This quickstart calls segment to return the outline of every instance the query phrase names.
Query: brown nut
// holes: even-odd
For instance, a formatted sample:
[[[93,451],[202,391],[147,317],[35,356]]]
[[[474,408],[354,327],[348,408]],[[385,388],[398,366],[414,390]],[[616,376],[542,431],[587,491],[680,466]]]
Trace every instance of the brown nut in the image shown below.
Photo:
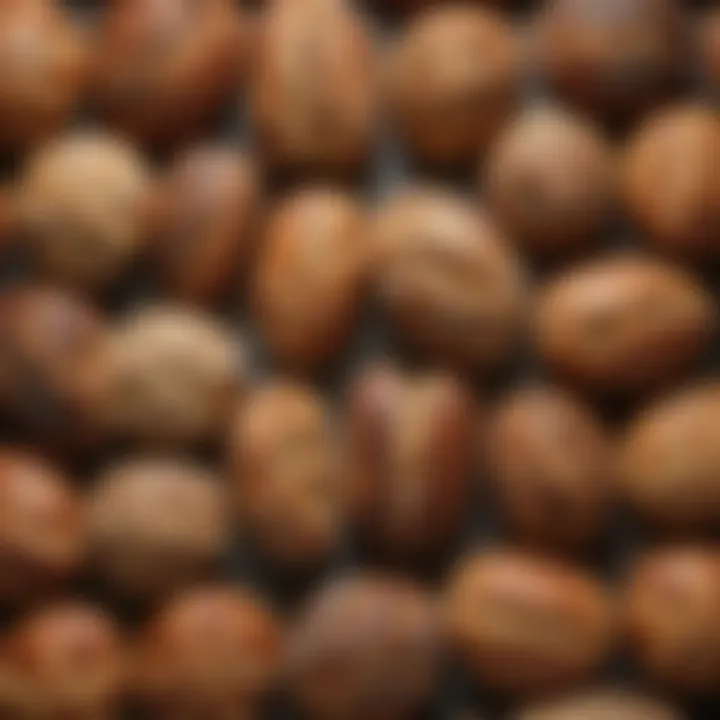
[[[679,106],[652,116],[631,141],[626,157],[624,169],[624,192],[627,209],[649,245],[674,256],[693,260],[714,259],[720,257],[720,118],[713,109],[696,106]]]
[[[676,531],[691,532],[709,530],[720,521],[720,385],[707,383],[694,386],[675,393],[646,408],[628,428],[626,437],[620,449],[620,475],[622,491],[630,504],[645,518],[660,528]]]
[[[370,548],[390,558],[418,560],[443,549],[462,526],[464,514],[469,502],[469,479],[475,422],[473,398],[469,390],[449,374],[439,371],[410,375],[390,366],[379,366],[362,372],[351,392],[348,423],[349,443],[347,472],[354,520],[363,539]]]
[[[230,527],[225,487],[213,473],[188,461],[164,457],[137,457],[113,465],[102,474],[90,497],[89,516],[92,563],[96,575],[114,592],[128,599],[155,600],[204,577],[215,568],[230,540]]]
[[[438,630],[434,603],[421,588],[396,578],[356,575],[334,581],[319,590],[301,616],[291,639],[288,657],[291,692],[300,708],[315,720],[360,720],[371,717],[375,720],[397,720],[412,717],[431,699],[437,685],[439,657]]]
[[[676,547],[669,549],[655,550],[638,564],[629,580],[627,595],[627,623],[636,658],[643,669],[664,686],[683,692],[704,694],[715,692],[720,681],[720,555],[715,548]]]
[[[35,455],[6,447],[0,451],[0,601],[2,605],[14,606],[36,600],[63,588],[79,569],[84,557],[85,547],[85,517],[81,498],[61,472]]]
[[[578,550],[597,538],[608,515],[612,476],[611,445],[602,426],[589,409],[571,395],[551,386],[535,385],[518,389],[500,405],[490,423],[487,436],[487,450],[490,474],[499,495],[503,512],[515,535],[534,546],[538,544],[555,549]]]
[[[472,204],[443,190],[418,186],[395,197],[380,212],[376,228],[376,290],[394,326],[409,342],[443,360],[465,366],[488,366],[503,360],[514,349],[522,322],[524,302],[524,276],[518,258],[486,216],[475,209]]]
[[[332,359],[344,346],[356,324],[367,279],[368,255],[365,221],[361,208],[352,197],[341,191],[321,188],[313,188],[299,191],[283,201],[270,217],[261,249],[253,287],[253,307],[256,320],[270,349],[283,364],[309,370]]]
[[[715,8],[708,11],[705,15],[701,17],[700,29],[698,41],[700,44],[702,65],[706,75],[714,89],[720,88],[720,8]]]
[[[32,718],[36,720],[58,720],[63,717],[78,720],[94,720],[117,717],[124,678],[124,650],[119,630],[114,621],[98,608],[86,604],[69,602],[45,607],[23,618],[10,630],[0,662],[0,705],[9,718]]]
[[[512,240],[529,253],[540,255],[570,255],[579,253],[595,242],[604,228],[614,204],[614,166],[610,149],[595,128],[584,120],[558,107],[544,106],[528,110],[507,127],[491,150],[483,175],[482,186],[487,195],[488,207]]]
[[[687,29],[683,4],[677,0],[605,0],[600,3],[589,0],[550,0],[539,18],[539,63],[554,91],[562,98],[585,110],[609,120],[625,122],[634,119],[666,100],[678,87],[686,71]]]
[[[585,262],[561,274],[549,282],[539,296],[534,319],[534,342],[541,359],[559,376],[590,392],[644,393],[677,379],[689,370],[709,344],[716,321],[713,298],[693,277],[680,268],[655,258],[631,253],[616,253]]]
[[[15,241],[19,228],[19,212],[17,199],[15,188],[4,185],[0,185],[0,255]]]
[[[292,568],[314,566],[328,559],[337,544],[342,516],[339,463],[327,405],[322,398],[309,387],[291,381],[277,380],[260,387],[242,402],[231,428],[229,443],[230,464],[238,493],[237,502],[242,523],[261,554],[272,561]]]
[[[591,577],[559,563],[526,555],[504,551],[491,551],[470,556],[461,562],[450,582],[446,603],[446,624],[451,645],[476,679],[492,689],[513,694],[535,694],[556,691],[583,681],[604,662],[613,644],[615,623],[613,609],[601,585]]]
[[[264,604],[244,590],[234,586],[208,586],[190,590],[173,599],[148,624],[141,636],[136,655],[134,684],[136,693],[157,720],[191,720],[202,717],[229,720],[259,717],[258,711],[263,699],[272,688],[278,675],[282,652],[282,640],[276,620]]]
[[[110,342],[105,397],[105,410],[110,424],[120,435],[152,444],[174,445],[212,441],[223,431],[230,414],[236,393],[243,382],[245,362],[241,348],[237,347],[228,329],[217,320],[201,312],[173,305],[144,306],[133,313],[116,329]]]
[[[429,164],[448,165],[474,162],[480,152],[484,154],[497,132],[517,105],[520,88],[521,61],[519,46],[512,27],[501,15],[490,9],[463,5],[438,6],[420,14],[405,31],[392,58],[390,73],[390,102],[400,135],[414,155]]]
[[[134,148],[115,136],[96,133],[86,133],[57,138],[42,148],[30,159],[24,173],[20,192],[22,232],[41,270],[58,281],[88,289],[101,289],[116,281],[141,249],[147,232],[147,196],[150,185],[149,171]]]
[[[192,148],[179,156],[159,189],[154,207],[154,228],[155,256],[163,288],[170,295],[181,300],[203,304],[213,302],[221,298],[238,276],[244,276],[251,259],[260,197],[259,183],[255,166],[248,158],[228,147],[206,144]]]
[[[344,174],[358,170],[369,154],[374,128],[374,71],[373,48],[364,23],[345,0],[273,0],[262,17],[252,81],[251,109],[263,153],[273,168],[293,174],[306,171],[322,174]]]
[[[60,130],[71,118],[78,105],[87,80],[90,56],[85,38],[72,24],[59,0],[5,0],[0,7],[0,146],[5,150],[27,150]]]
[[[205,0],[198,2],[183,0],[117,0],[109,6],[100,28],[94,83],[96,101],[103,118],[117,129],[155,147],[172,145],[198,135],[217,117],[227,99],[244,74],[248,41],[246,25],[234,0]]]

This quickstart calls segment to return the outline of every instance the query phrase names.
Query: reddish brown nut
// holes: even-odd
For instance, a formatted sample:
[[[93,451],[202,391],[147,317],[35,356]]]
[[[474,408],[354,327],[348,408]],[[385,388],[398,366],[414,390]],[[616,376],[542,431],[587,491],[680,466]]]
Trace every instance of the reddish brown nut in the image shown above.
[[[125,665],[124,650],[119,630],[114,621],[99,609],[91,605],[69,602],[43,608],[21,619],[11,630],[5,644],[0,662],[0,705],[9,718],[32,718],[38,720],[58,720],[63,717],[78,720],[93,720],[118,717],[120,697],[123,689]]]
[[[521,68],[520,50],[513,28],[501,15],[490,9],[465,5],[438,6],[421,14],[405,30],[393,55],[390,71],[390,101],[399,132],[411,152],[427,164],[450,165],[474,162],[479,153],[483,154],[518,102]]]
[[[76,574],[83,560],[85,548],[85,517],[81,499],[61,472],[35,455],[5,447],[0,452],[0,604],[14,606],[36,600],[60,589]]]
[[[438,371],[411,375],[389,366],[379,366],[365,371],[357,380],[351,394],[348,423],[349,443],[347,472],[354,519],[363,539],[370,548],[390,558],[418,560],[443,549],[462,526],[464,513],[469,501],[469,478],[475,423],[474,404],[471,392],[451,375]]]
[[[614,204],[614,166],[611,151],[597,130],[584,120],[558,107],[545,106],[528,110],[514,121],[501,135],[492,149],[483,173],[483,189],[487,195],[488,206],[513,241],[529,253],[541,255],[570,255],[579,253],[595,242],[604,228]]]
[[[230,539],[230,527],[225,487],[213,473],[188,461],[164,457],[141,457],[123,461],[108,468],[101,476],[90,497],[89,519],[93,569],[109,588],[126,599],[155,600],[204,577],[215,568]]]
[[[627,595],[627,624],[637,660],[645,671],[666,687],[683,692],[704,694],[716,692],[720,680],[720,553],[708,547],[676,547],[669,549],[656,550],[640,561],[629,580]]]
[[[499,495],[503,511],[515,535],[532,544],[567,550],[578,550],[597,538],[607,518],[611,484],[613,479],[610,442],[602,426],[587,407],[566,392],[548,385],[533,385],[516,390],[498,408],[488,427],[487,446],[490,474]]]
[[[716,315],[712,296],[694,278],[678,267],[657,259],[632,253],[615,253],[583,263],[561,274],[549,282],[539,296],[534,317],[534,341],[540,357],[558,376],[592,392],[643,393],[677,379],[691,368],[710,341],[715,325]]]
[[[680,106],[652,116],[631,141],[626,156],[624,168],[624,196],[628,211],[649,245],[674,256],[695,260],[720,258],[720,119],[713,109],[696,106]]]
[[[491,551],[471,556],[463,561],[451,579],[446,601],[446,619],[448,635],[451,645],[476,679],[493,689],[513,694],[542,694],[562,689],[585,680],[603,663],[613,645],[615,625],[613,608],[602,586],[590,576],[555,562],[506,551]]]
[[[283,201],[270,217],[261,249],[253,287],[253,306],[256,320],[270,349],[284,365],[308,369],[325,363],[342,350],[356,324],[367,279],[368,255],[365,219],[361,208],[352,197],[339,190],[314,188],[299,191]]]
[[[629,121],[664,101],[676,90],[686,71],[687,28],[683,4],[677,0],[609,0],[599,3],[589,0],[550,0],[540,18],[539,29],[539,63],[554,91],[564,99],[596,115],[615,121]]]
[[[700,31],[698,40],[700,44],[702,62],[705,73],[711,84],[715,89],[720,88],[720,8],[715,8],[708,11],[707,14],[701,17]]]
[[[259,717],[260,704],[276,682],[282,655],[282,639],[277,622],[266,606],[243,589],[227,586],[209,586],[191,590],[175,598],[150,621],[141,636],[136,655],[134,684],[137,695],[158,720],[190,720],[201,717],[222,720]]]
[[[156,258],[162,285],[167,294],[188,302],[209,303],[221,298],[238,276],[244,276],[251,259],[260,199],[260,191],[256,168],[248,158],[228,147],[205,144],[193,148],[180,155],[159,188],[154,208],[154,235]]]
[[[620,449],[620,475],[622,491],[630,504],[646,519],[660,528],[674,531],[693,532],[713,529],[720,520],[720,385],[708,383],[694,386],[675,393],[646,408],[630,425]]]
[[[464,366],[489,366],[505,359],[515,346],[521,325],[525,296],[523,272],[518,258],[488,218],[463,199],[443,190],[430,187],[416,187],[393,198],[380,212],[376,227],[376,290],[395,328],[412,344],[445,361]]]
[[[25,169],[20,192],[23,234],[41,270],[58,281],[83,288],[102,289],[117,279],[142,248],[147,230],[147,196],[150,185],[149,171],[134,148],[115,136],[97,133],[86,133],[58,138],[42,148],[30,159]]]
[[[236,346],[228,328],[205,313],[173,305],[144,306],[127,317],[115,331],[109,345],[105,390],[105,411],[110,425],[120,435],[151,444],[178,445],[210,441],[218,437],[225,427],[237,392],[243,383],[245,366],[242,348]]]
[[[291,691],[299,707],[310,717],[320,720],[359,720],[370,717],[380,720],[396,720],[412,717],[431,699],[437,686],[439,657],[438,630],[434,603],[422,589],[397,578],[354,575],[331,583],[318,591],[300,618],[291,639],[289,651],[289,672]]]
[[[0,292],[0,405],[11,421],[20,426],[33,440],[54,450],[76,449],[89,446],[102,435],[99,414],[100,399],[97,379],[104,360],[104,343],[106,335],[104,322],[93,307],[74,295],[45,285],[23,285]]]
[[[5,150],[26,150],[60,130],[70,119],[77,107],[88,76],[90,57],[86,40],[69,19],[59,0],[4,0],[0,6],[0,146]]]
[[[19,223],[19,212],[16,191],[6,185],[0,185],[0,254],[16,239],[18,231]]]
[[[241,522],[260,554],[271,561],[293,569],[313,567],[328,559],[338,540],[342,517],[341,481],[339,459],[332,430],[329,409],[323,399],[311,388],[289,380],[276,380],[259,388],[241,403],[231,427],[229,442],[230,465],[237,491],[237,504]]]
[[[265,156],[273,168],[293,174],[306,171],[322,174],[344,174],[355,171],[363,164],[370,150],[374,127],[374,69],[373,48],[364,23],[345,0],[272,0],[262,17],[252,81],[251,108],[260,143]]]
[[[218,115],[224,103],[244,74],[248,41],[246,24],[234,0],[205,0],[198,2],[183,0],[115,0],[105,14],[98,40],[98,60],[95,70],[95,100],[103,116],[113,127],[151,145],[167,146],[186,140],[202,132]]]

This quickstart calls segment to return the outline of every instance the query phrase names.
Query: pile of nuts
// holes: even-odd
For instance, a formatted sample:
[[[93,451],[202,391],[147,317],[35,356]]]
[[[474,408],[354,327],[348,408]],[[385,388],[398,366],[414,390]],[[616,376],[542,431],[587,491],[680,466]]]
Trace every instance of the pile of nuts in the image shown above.
[[[694,701],[715,703],[706,718],[720,718],[720,384],[712,353],[720,319],[712,274],[720,259],[720,118],[710,95],[720,89],[720,9],[698,10],[690,0],[535,0],[519,10],[511,0],[263,0],[97,0],[89,14],[58,0],[0,0],[0,429],[0,717],[9,720],[116,720],[127,711],[160,720],[261,720],[278,706],[312,720],[401,720],[495,716],[512,720],[683,720]],[[382,168],[394,157],[406,179],[395,183]],[[618,661],[631,666],[633,682],[613,670]],[[462,688],[448,697],[445,676]],[[372,203],[362,182],[376,182]]]

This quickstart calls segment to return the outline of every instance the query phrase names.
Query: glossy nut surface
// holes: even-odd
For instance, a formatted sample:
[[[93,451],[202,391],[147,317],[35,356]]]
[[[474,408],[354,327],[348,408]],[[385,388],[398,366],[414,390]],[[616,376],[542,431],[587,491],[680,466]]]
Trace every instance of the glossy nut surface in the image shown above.
[[[23,235],[41,272],[67,285],[93,290],[105,288],[119,278],[143,247],[147,230],[147,202],[150,185],[150,176],[144,160],[133,147],[116,136],[95,132],[55,138],[30,158],[23,174],[20,191]]]
[[[506,551],[488,551],[463,559],[451,578],[446,599],[446,625],[450,644],[476,680],[493,689],[511,694],[540,694],[559,690],[582,682],[595,672],[606,658],[615,638],[612,607],[605,591],[596,580],[580,571],[552,561]]]
[[[479,153],[483,154],[519,100],[521,60],[519,44],[512,26],[499,14],[489,9],[464,5],[437,7],[418,15],[401,36],[391,60],[389,84],[389,100],[399,135],[411,152],[426,163],[444,165],[473,162]]]
[[[579,550],[598,537],[607,518],[613,483],[612,447],[602,425],[589,409],[572,395],[554,386],[537,384],[518,388],[498,406],[488,425],[486,449],[489,473],[500,499],[501,510],[516,537],[531,544],[572,551]]]
[[[375,107],[375,74],[372,44],[365,23],[345,0],[274,0],[267,8],[260,22],[251,87],[251,110],[263,154],[273,169],[293,174],[305,172],[324,175],[344,174],[358,170],[366,159],[373,139]]]
[[[215,568],[230,539],[230,526],[225,487],[214,473],[189,461],[166,457],[136,457],[119,462],[103,472],[90,494],[89,509],[90,537],[94,572],[110,590],[128,599],[155,600],[202,578]]]
[[[309,386],[289,380],[276,379],[258,388],[241,402],[231,426],[229,445],[230,466],[237,493],[237,505],[242,527],[250,537],[259,553],[268,560],[290,568],[303,568],[325,562],[336,547],[342,520],[342,491],[338,449],[328,406],[323,398]]]
[[[593,125],[568,111],[550,105],[527,109],[501,133],[491,150],[482,176],[481,189],[486,192],[488,207],[511,239],[527,252],[542,256],[576,255],[594,244],[607,222],[614,205],[615,183],[613,156],[606,142]]]
[[[555,374],[581,388],[592,392],[643,393],[673,381],[689,371],[710,342],[715,325],[716,315],[711,295],[694,277],[678,267],[655,258],[632,253],[614,253],[573,267],[550,280],[540,292],[535,311],[533,336],[536,349],[541,359]]]
[[[692,106],[678,106],[652,116],[631,140],[626,155],[624,169],[624,192],[627,209],[642,235],[642,239],[654,248],[674,256],[694,260],[720,258],[720,118],[710,107]]]
[[[99,30],[95,76],[95,100],[104,119],[115,128],[151,145],[168,146],[188,139],[206,130],[215,119],[244,74],[248,50],[247,26],[233,0],[205,0],[201,3],[182,0],[117,0],[108,7]]]
[[[356,575],[332,581],[317,591],[300,617],[291,637],[288,655],[288,668],[291,693],[300,709],[317,720],[360,720],[371,717],[381,720],[397,720],[414,716],[431,698],[437,685],[439,656],[437,625],[434,604],[422,589],[399,579],[366,575]]]
[[[465,512],[469,502],[469,475],[475,427],[474,403],[470,390],[451,375],[440,371],[408,373],[389,365],[366,368],[351,386],[348,414],[348,441],[347,474],[354,521],[365,543],[374,551],[391,559],[417,561],[443,549],[463,525]]]
[[[367,280],[368,258],[366,223],[361,207],[350,195],[338,190],[315,187],[298,191],[281,201],[268,220],[260,251],[253,284],[253,310],[256,322],[270,350],[282,364],[295,369],[311,369],[334,358],[349,339],[357,321]]]
[[[376,292],[394,328],[413,345],[444,361],[457,365],[486,367],[502,360],[514,349],[522,322],[524,302],[524,274],[515,253],[489,219],[465,200],[437,188],[426,186],[411,188],[391,198],[379,212],[375,232]]]
[[[656,550],[640,560],[629,580],[627,594],[627,615],[628,629],[637,662],[651,676],[666,687],[683,692],[704,694],[716,691],[720,677],[720,553],[709,547],[677,547]]]
[[[205,304],[221,299],[238,279],[244,277],[252,256],[261,193],[256,167],[250,159],[229,147],[213,144],[203,144],[189,149],[179,156],[160,185],[153,209],[153,240],[156,263],[161,284],[167,294],[184,301]]]

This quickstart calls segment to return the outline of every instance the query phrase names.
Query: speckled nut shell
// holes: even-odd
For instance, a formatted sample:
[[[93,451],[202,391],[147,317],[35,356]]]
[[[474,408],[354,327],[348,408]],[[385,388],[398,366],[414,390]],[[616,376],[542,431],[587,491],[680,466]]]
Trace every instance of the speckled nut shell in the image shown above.
[[[596,580],[580,571],[552,561],[507,551],[489,551],[469,556],[461,561],[450,580],[445,603],[446,627],[451,646],[475,679],[489,688],[514,695],[544,694],[583,682],[604,662],[614,642],[614,612],[606,592]]]
[[[673,381],[690,370],[710,341],[715,325],[716,315],[712,296],[695,278],[680,268],[655,258],[632,253],[614,253],[573,267],[550,280],[541,291],[535,309],[533,335],[536,349],[542,361],[558,376],[589,392],[643,393]]]
[[[628,582],[627,597],[627,616],[628,630],[636,660],[647,674],[668,689],[691,694],[713,694],[720,682],[720,553],[710,547],[681,547],[657,549],[639,561]]]
[[[431,698],[437,686],[440,655],[434,603],[423,589],[399,579],[366,575],[353,575],[332,581],[311,597],[291,636],[288,654],[288,673],[291,695],[300,709],[315,720],[359,720],[370,717],[380,720],[414,717]]]
[[[694,260],[717,259],[720,255],[720,117],[711,107],[691,106],[678,106],[653,115],[630,142],[626,155],[624,170],[624,194],[628,211],[645,241],[654,248],[679,258]]]
[[[101,114],[110,125],[150,145],[166,147],[198,135],[214,121],[245,73],[248,50],[248,29],[237,4],[232,0],[116,0],[106,9],[99,29],[95,73],[95,100]]]
[[[389,99],[399,135],[413,154],[426,163],[439,165],[472,164],[479,153],[483,154],[518,102],[520,93],[521,57],[519,42],[511,25],[499,13],[487,8],[453,4],[435,7],[419,14],[403,33],[391,58],[389,86]]]
[[[606,224],[613,209],[615,196],[615,168],[611,151],[604,139],[590,123],[559,107],[548,105],[527,109],[500,134],[481,173],[481,189],[487,198],[488,207],[511,239],[524,251],[539,256],[560,256],[577,255],[595,243]]]

